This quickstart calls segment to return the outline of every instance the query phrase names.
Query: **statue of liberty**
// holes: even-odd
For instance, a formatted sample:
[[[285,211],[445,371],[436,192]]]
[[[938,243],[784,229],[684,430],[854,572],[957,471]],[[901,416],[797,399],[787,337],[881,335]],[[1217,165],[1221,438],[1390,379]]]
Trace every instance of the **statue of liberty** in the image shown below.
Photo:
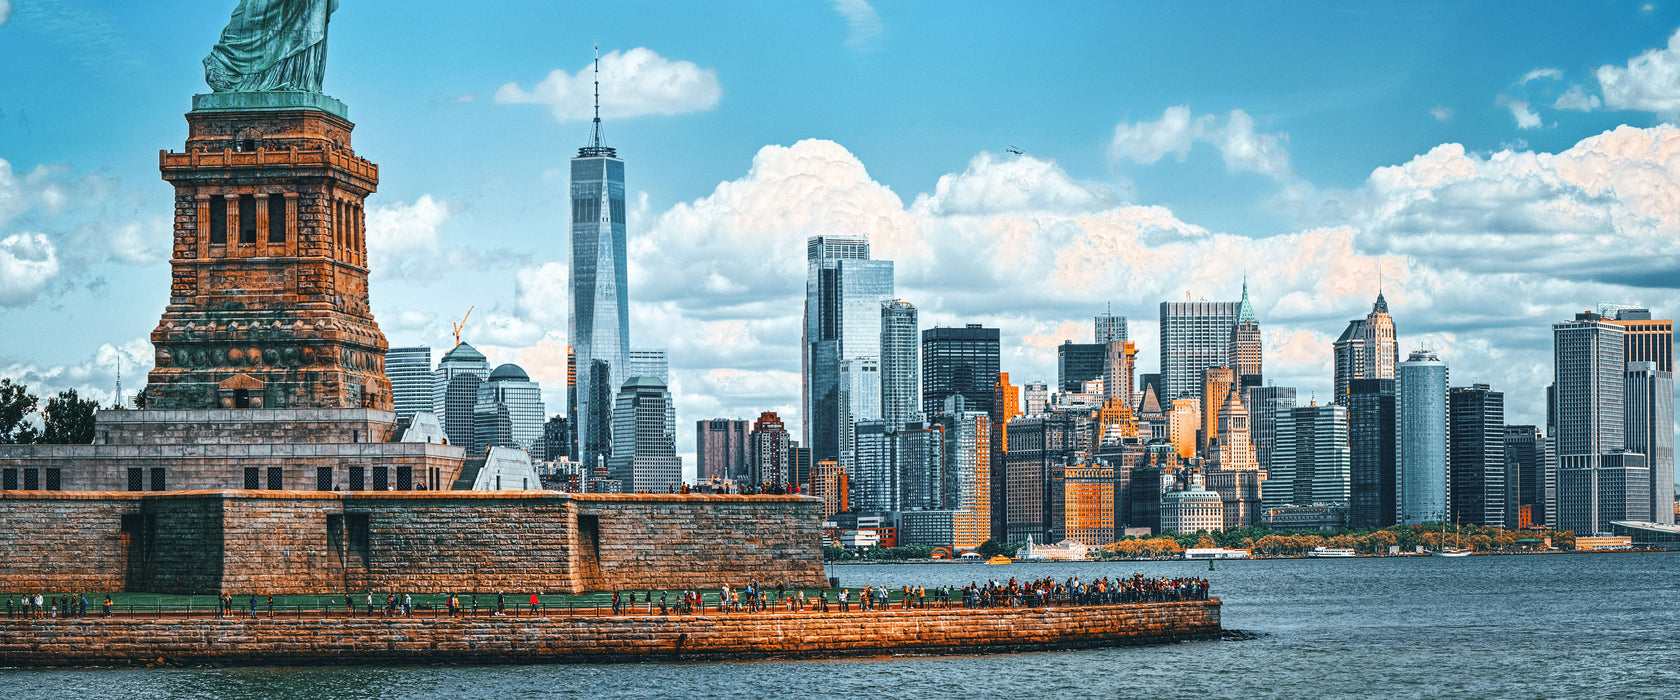
[[[203,62],[206,82],[216,93],[277,91],[320,92],[324,70],[329,17],[337,8],[338,0],[240,0],[218,42]]]

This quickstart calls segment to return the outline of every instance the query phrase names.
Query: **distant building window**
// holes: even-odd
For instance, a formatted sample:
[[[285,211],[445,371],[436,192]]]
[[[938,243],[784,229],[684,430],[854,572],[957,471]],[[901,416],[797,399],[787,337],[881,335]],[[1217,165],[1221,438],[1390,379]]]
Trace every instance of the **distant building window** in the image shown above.
[[[267,469],[268,489],[273,490],[284,490],[283,468],[277,467],[271,467]]]
[[[257,490],[261,488],[260,479],[261,475],[259,467],[247,467],[244,471],[244,489]]]
[[[62,470],[58,468],[46,468],[46,489],[52,491],[62,490]]]
[[[331,491],[333,484],[333,471],[332,467],[317,467],[316,471],[317,481],[316,490],[321,491]]]
[[[239,195],[238,204],[239,221],[238,225],[239,235],[239,243],[244,244],[253,244],[256,240],[256,210],[254,196],[249,194]]]
[[[349,468],[349,490],[354,491],[363,491],[365,486],[364,477],[364,468],[359,466],[353,466]]]
[[[39,469],[27,468],[24,471],[24,480],[23,489],[28,491],[39,490],[40,486],[39,481]]]
[[[19,486],[19,470],[14,468],[8,468],[3,470],[3,477],[0,477],[0,489],[7,490],[18,490]]]
[[[227,237],[227,215],[225,198],[218,196],[212,196],[209,202],[209,213],[210,223],[209,232],[211,245],[225,245]]]
[[[152,491],[163,491],[167,490],[166,483],[166,469],[161,467],[156,467],[151,469],[151,475]]]
[[[268,206],[268,243],[284,243],[286,239],[286,199],[284,195],[278,194],[272,194],[267,198]]]
[[[127,471],[127,491],[144,491],[143,481],[144,477],[144,470],[141,468],[129,468]]]
[[[389,476],[388,467],[384,466],[376,466],[372,468],[373,490],[378,490],[382,491],[387,489],[389,485]]]
[[[402,491],[413,490],[413,478],[412,467],[408,466],[399,466],[397,470],[397,478],[396,489]]]

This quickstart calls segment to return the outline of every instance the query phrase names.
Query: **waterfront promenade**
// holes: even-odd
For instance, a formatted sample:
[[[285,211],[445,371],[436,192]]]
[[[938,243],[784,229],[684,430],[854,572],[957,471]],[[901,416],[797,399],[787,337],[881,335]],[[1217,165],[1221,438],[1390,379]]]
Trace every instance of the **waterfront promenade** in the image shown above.
[[[1118,646],[1216,638],[1221,633],[1218,598],[1201,600],[1087,604],[1075,603],[985,607],[955,605],[921,608],[883,607],[867,611],[776,610],[653,614],[573,609],[522,614],[444,616],[316,614],[206,617],[181,613],[50,618],[14,618],[0,621],[0,664],[24,667],[153,664],[257,664],[261,665],[629,662],[659,660],[723,660],[914,654],[964,654]]]

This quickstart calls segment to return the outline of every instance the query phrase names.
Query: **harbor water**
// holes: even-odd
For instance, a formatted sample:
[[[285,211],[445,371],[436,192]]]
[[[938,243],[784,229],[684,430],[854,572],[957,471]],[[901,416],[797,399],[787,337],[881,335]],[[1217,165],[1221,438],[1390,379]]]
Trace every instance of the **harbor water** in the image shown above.
[[[587,697],[591,698],[974,697],[1025,698],[1095,697],[1557,697],[1674,698],[1680,679],[1680,553],[1221,561],[1211,573],[1206,562],[841,565],[832,568],[844,585],[963,585],[972,581],[1077,577],[1204,576],[1224,603],[1224,627],[1253,634],[1252,639],[1142,647],[1000,655],[722,663],[380,667],[0,670],[0,698],[272,698]]]

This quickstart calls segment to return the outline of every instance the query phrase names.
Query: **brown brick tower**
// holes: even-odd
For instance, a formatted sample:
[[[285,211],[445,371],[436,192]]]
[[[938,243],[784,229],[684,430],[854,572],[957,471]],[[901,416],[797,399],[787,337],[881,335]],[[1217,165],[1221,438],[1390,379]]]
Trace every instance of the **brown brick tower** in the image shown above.
[[[175,187],[174,240],[170,302],[152,335],[157,361],[144,394],[146,408],[169,410],[249,408],[260,409],[363,408],[392,411],[391,387],[383,371],[387,343],[369,309],[364,199],[377,188],[378,167],[352,153],[350,139],[352,127],[336,100],[325,99],[321,106],[198,108],[187,115],[190,130],[184,153],[160,152],[161,176]]]

